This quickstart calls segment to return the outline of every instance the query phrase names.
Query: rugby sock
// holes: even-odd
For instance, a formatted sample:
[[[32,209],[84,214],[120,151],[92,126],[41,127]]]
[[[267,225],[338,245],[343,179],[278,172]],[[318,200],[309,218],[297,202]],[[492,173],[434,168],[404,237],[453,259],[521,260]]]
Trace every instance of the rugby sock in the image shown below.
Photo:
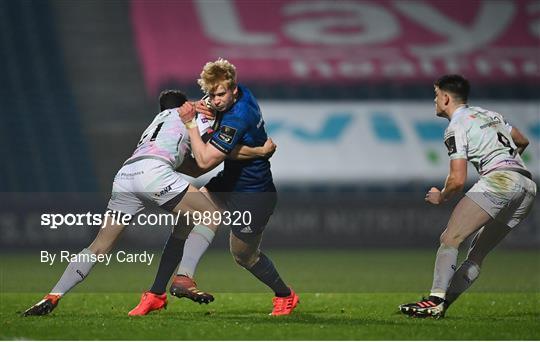
[[[450,285],[447,291],[447,302],[450,304],[454,302],[457,298],[471,286],[478,277],[480,273],[480,267],[474,262],[470,260],[465,260],[460,266],[453,276],[451,280]]]
[[[283,282],[271,260],[267,256],[262,253],[260,253],[258,261],[248,270],[257,278],[269,287],[274,291],[277,297],[285,297],[291,294],[290,288]]]
[[[177,271],[177,275],[184,275],[193,278],[197,266],[203,254],[205,253],[215,236],[215,232],[206,226],[198,225],[193,228],[185,243],[183,254],[180,264]]]
[[[96,257],[87,247],[77,254],[77,261],[73,261],[69,263],[60,279],[51,291],[50,294],[58,295],[62,296],[70,290],[80,282],[85,279],[90,272],[96,261],[90,261]]]
[[[185,240],[177,237],[173,234],[171,234],[168,239],[163,250],[155,280],[149,292],[160,295],[165,293],[167,285],[182,256]]]
[[[445,299],[448,287],[456,268],[458,249],[447,245],[441,244],[437,252],[434,270],[434,275],[432,287],[430,295]]]

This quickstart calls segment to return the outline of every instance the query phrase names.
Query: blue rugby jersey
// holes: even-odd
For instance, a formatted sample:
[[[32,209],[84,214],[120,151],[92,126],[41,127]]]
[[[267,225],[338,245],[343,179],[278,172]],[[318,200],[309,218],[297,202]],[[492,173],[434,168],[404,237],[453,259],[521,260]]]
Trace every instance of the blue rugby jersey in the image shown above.
[[[263,145],[267,139],[267,134],[264,127],[264,121],[257,101],[251,92],[244,86],[238,84],[239,94],[239,98],[229,110],[219,114],[215,125],[216,129],[210,141],[211,144],[223,153],[228,154],[239,144],[254,147]],[[259,192],[270,191],[273,187],[273,180],[269,160],[264,158],[243,161],[226,159],[224,163],[224,169],[217,176],[227,185],[223,191],[252,192]]]

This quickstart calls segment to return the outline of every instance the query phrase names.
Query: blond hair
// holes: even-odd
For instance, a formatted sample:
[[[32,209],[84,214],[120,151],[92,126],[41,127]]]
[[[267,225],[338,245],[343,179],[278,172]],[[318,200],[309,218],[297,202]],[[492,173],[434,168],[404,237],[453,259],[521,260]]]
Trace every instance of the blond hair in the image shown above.
[[[205,64],[197,82],[200,86],[203,92],[208,93],[215,90],[220,84],[229,89],[233,89],[237,86],[236,77],[236,67],[228,61],[222,58],[220,58],[213,62],[209,62]]]

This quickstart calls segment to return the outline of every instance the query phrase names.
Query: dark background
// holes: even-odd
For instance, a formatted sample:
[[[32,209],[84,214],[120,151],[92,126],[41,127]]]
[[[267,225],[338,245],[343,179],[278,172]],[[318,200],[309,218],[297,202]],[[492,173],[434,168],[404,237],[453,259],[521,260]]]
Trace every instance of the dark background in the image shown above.
[[[155,96],[147,92],[141,64],[135,44],[130,12],[133,3],[126,1],[2,1],[0,5],[0,152],[2,163],[0,169],[0,236],[2,249],[16,250],[48,246],[56,248],[79,247],[90,241],[95,233],[93,228],[61,228],[53,231],[39,225],[40,213],[58,211],[101,212],[105,209],[114,175],[133,149],[141,133],[158,111]],[[359,175],[358,179],[343,181],[338,176],[324,181],[298,184],[286,181],[276,181],[280,196],[279,206],[268,227],[265,245],[273,247],[359,248],[364,247],[436,247],[438,237],[451,213],[451,204],[436,208],[427,206],[423,201],[424,193],[432,184],[442,187],[443,177],[435,184],[430,180],[403,181],[396,173],[396,182],[372,182]],[[251,80],[246,83],[261,101],[269,100],[287,103],[291,101],[355,101],[361,104],[366,101],[403,102],[412,100],[431,103],[433,96],[431,81],[421,78],[404,82],[388,80],[343,83],[339,80],[322,83],[308,80],[303,82]],[[517,78],[510,80],[504,79],[475,86],[470,97],[498,101],[517,101],[538,106],[538,77]],[[506,247],[537,248],[540,244],[540,220],[537,202],[530,216],[505,242]],[[169,227],[154,228],[133,228],[122,241],[125,246],[159,248]],[[160,88],[178,87],[185,90],[192,99],[202,96],[194,80],[172,80]],[[224,231],[215,242],[220,247],[226,243]],[[514,2],[519,6],[527,8],[527,2]],[[532,51],[532,58],[539,56],[538,49]],[[280,151],[287,149],[277,141]]]

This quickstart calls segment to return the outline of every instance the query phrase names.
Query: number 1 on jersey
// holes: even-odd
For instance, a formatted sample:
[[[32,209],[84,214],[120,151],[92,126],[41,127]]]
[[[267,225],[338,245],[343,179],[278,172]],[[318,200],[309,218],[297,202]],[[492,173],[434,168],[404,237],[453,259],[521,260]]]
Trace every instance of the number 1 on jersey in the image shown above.
[[[159,132],[161,129],[163,125],[163,121],[156,126],[156,127],[149,141],[155,141],[157,137]],[[137,144],[137,146],[140,146],[144,141],[148,134],[146,134],[142,136],[140,140]]]

